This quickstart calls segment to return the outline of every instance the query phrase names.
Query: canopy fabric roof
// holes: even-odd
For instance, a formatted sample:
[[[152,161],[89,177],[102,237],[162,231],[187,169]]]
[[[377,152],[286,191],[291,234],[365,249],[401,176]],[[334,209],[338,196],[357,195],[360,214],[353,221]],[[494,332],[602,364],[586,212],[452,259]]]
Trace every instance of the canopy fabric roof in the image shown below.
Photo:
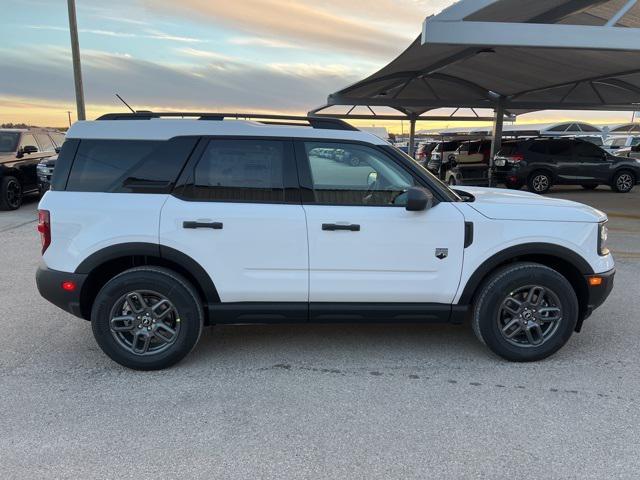
[[[365,79],[330,95],[328,105],[385,105],[417,114],[440,107],[493,108],[499,100],[508,112],[516,114],[544,109],[639,110],[640,99],[640,3],[623,0],[464,0],[425,21],[425,32],[433,30],[435,39],[441,31],[440,40],[429,41],[429,35],[418,37],[401,55],[377,72]],[[469,32],[475,44],[450,44],[438,42],[461,42],[452,34],[454,28]],[[497,39],[502,29],[509,33],[516,25],[535,28],[531,33],[504,35],[504,41]],[[566,32],[556,29],[561,25],[568,26],[577,45],[562,41]],[[487,41],[472,30],[484,24]],[[547,46],[554,34],[560,41],[551,47]],[[583,31],[595,34],[585,42]],[[542,36],[540,28],[549,28],[549,35]]]

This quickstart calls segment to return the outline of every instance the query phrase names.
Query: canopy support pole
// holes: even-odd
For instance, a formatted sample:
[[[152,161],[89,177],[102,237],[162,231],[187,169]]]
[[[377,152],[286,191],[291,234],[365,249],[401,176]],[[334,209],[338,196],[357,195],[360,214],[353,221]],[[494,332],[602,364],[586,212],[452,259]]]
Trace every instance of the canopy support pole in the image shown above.
[[[494,112],[493,129],[489,161],[488,182],[489,188],[494,186],[493,178],[494,157],[501,147],[504,118],[504,97],[501,97],[497,100]]]
[[[415,137],[416,117],[412,114],[409,119],[410,121],[410,132],[409,137],[408,154],[413,158],[414,158],[415,150]]]

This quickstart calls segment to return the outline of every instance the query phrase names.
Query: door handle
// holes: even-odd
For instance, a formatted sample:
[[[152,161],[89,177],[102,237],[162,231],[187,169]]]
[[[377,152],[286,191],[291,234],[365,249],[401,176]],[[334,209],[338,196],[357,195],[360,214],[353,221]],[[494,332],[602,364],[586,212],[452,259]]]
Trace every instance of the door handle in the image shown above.
[[[188,229],[205,228],[209,228],[217,230],[223,229],[223,222],[209,222],[187,221],[183,221],[183,228]]]
[[[360,231],[360,225],[356,224],[331,224],[323,223],[322,226],[322,230],[327,231],[351,231],[353,232]]]

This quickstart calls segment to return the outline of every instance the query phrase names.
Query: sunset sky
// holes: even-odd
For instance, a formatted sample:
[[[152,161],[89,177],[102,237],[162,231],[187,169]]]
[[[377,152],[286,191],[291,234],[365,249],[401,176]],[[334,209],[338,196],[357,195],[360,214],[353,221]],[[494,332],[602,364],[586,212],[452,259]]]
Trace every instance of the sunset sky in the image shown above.
[[[91,118],[108,111],[122,111],[123,107],[113,95],[118,92],[137,109],[275,112],[303,114],[324,102],[328,94],[373,73],[400,53],[419,33],[423,19],[454,2],[447,0],[242,0],[77,0],[87,114]],[[0,122],[20,122],[60,127],[67,123],[67,109],[75,116],[75,107],[66,0],[0,0]],[[595,123],[629,122],[630,113],[538,112],[521,117],[521,121],[538,122],[577,117]],[[384,125],[400,131],[400,124]],[[430,128],[436,124],[422,124],[418,128]]]

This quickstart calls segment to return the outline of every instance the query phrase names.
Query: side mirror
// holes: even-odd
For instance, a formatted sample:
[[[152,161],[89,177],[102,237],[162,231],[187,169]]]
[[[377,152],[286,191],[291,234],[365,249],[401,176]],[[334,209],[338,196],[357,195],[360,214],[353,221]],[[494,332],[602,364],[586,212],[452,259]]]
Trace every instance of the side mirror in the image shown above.
[[[367,181],[368,186],[370,187],[374,186],[377,181],[378,174],[374,171],[373,171],[368,174]]]
[[[24,154],[29,154],[38,152],[38,148],[36,146],[30,145],[28,145],[23,147],[22,152]]]
[[[421,211],[426,210],[431,208],[433,204],[433,196],[431,192],[422,188],[416,187],[412,187],[407,190],[407,194],[406,211]]]
[[[61,150],[61,147],[57,146],[59,147],[55,147],[55,153],[59,154]]]

